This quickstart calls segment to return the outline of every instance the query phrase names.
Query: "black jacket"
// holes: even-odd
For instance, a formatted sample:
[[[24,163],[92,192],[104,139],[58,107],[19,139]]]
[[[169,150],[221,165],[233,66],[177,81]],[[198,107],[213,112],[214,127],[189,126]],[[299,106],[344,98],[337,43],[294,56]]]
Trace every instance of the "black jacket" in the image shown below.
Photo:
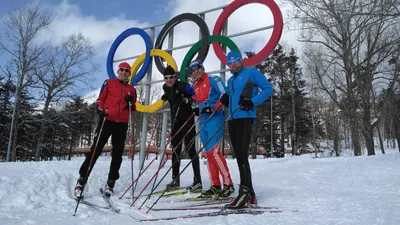
[[[174,121],[176,113],[180,104],[180,108],[177,117],[176,115],[176,120],[179,121],[185,121],[191,116],[192,112],[191,101],[187,104],[183,102],[182,101],[184,97],[191,99],[191,98],[194,94],[194,90],[193,87],[186,82],[179,81],[177,80],[173,86],[169,87],[165,84],[163,85],[164,95],[168,100],[170,107],[171,116],[172,122]]]

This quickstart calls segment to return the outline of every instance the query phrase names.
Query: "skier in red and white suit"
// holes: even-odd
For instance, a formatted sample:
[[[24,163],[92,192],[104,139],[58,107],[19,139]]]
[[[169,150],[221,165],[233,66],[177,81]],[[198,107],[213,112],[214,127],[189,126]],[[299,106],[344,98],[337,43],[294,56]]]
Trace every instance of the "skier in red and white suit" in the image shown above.
[[[231,195],[234,191],[233,185],[228,166],[224,157],[221,153],[221,142],[224,131],[223,122],[224,124],[224,114],[222,108],[223,105],[220,103],[219,99],[225,92],[227,88],[219,76],[210,76],[204,72],[204,68],[203,64],[200,60],[196,60],[190,63],[190,67],[193,77],[197,80],[194,86],[195,92],[195,97],[199,104],[199,111],[202,115],[200,118],[200,138],[204,146],[206,153],[211,182],[211,186],[209,190],[202,192],[202,196],[214,196],[227,197]],[[221,189],[220,174],[222,178],[224,186],[222,190]]]

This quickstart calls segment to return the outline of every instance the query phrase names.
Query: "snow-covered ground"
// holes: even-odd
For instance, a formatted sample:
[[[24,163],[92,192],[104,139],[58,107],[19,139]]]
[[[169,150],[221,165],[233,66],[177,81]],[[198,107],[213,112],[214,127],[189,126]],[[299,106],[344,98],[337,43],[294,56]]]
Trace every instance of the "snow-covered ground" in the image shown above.
[[[261,159],[251,160],[253,180],[260,205],[281,207],[285,209],[295,209],[299,212],[285,212],[277,214],[247,215],[235,215],[151,222],[142,222],[146,224],[211,224],[215,225],[224,224],[265,224],[334,225],[339,224],[350,225],[400,225],[400,153],[396,150],[388,150],[386,155],[330,158],[314,158],[310,155],[306,155],[279,159]],[[129,215],[141,218],[151,218],[198,213],[198,211],[151,211],[147,215],[144,209],[138,210],[141,200],[136,203],[134,207],[130,207],[131,199],[117,199],[131,183],[130,161],[125,158],[121,170],[121,177],[116,184],[115,202],[122,212],[118,215],[110,210],[94,209],[82,204],[78,207],[77,216],[72,216],[76,205],[72,195],[77,176],[77,172],[83,158],[75,158],[71,161],[34,162],[0,163],[0,224],[5,225],[45,224],[58,225],[82,224],[86,225],[113,224],[138,224]],[[98,161],[89,180],[86,199],[103,205],[104,203],[97,190],[103,185],[107,176],[110,158],[102,156]],[[140,181],[136,193],[146,184],[155,171],[158,162],[156,160]],[[184,204],[175,201],[189,196],[180,196],[169,198],[162,198],[156,207]],[[228,163],[235,185],[240,181],[235,160],[229,159]],[[189,185],[192,181],[192,171],[190,166],[185,172],[180,185]],[[207,167],[202,161],[201,166],[204,189],[209,186]],[[170,177],[169,173],[158,189],[164,188]],[[169,168],[170,160],[161,171],[161,176]],[[138,161],[134,161],[134,169],[137,176]],[[153,198],[145,205],[149,205],[157,198]],[[188,161],[183,161],[182,169]]]

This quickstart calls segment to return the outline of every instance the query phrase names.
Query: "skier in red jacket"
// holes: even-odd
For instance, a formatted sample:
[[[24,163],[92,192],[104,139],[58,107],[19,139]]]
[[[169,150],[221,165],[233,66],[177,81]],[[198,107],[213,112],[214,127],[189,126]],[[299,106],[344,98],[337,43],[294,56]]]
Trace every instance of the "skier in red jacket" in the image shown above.
[[[83,197],[83,193],[81,193],[88,179],[89,175],[109,138],[112,134],[112,158],[107,181],[104,188],[104,194],[109,196],[113,194],[113,190],[115,182],[119,177],[119,171],[122,161],[122,155],[124,150],[129,118],[129,111],[135,111],[136,95],[136,89],[128,83],[128,79],[131,74],[131,68],[129,64],[125,62],[119,64],[117,79],[108,79],[104,82],[97,100],[97,109],[99,113],[99,121],[91,150],[87,155],[79,170],[80,177],[77,182],[74,193],[77,198]],[[131,108],[129,108],[129,103],[131,103]]]

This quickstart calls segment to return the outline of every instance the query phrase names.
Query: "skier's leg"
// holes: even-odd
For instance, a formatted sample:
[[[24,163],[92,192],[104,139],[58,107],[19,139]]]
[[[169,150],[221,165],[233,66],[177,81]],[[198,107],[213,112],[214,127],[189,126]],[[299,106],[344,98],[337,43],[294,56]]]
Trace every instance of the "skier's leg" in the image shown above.
[[[120,176],[119,173],[120,168],[122,161],[122,156],[124,151],[125,145],[125,141],[128,127],[128,123],[117,123],[116,125],[115,123],[114,131],[112,135],[112,145],[113,147],[111,157],[112,157],[110,167],[109,176],[108,174],[108,179],[113,181],[118,180]]]
[[[85,159],[80,168],[79,173],[81,177],[85,177],[87,179],[89,176],[99,156],[101,155],[102,151],[110,136],[112,131],[112,122],[106,120],[103,127],[101,134],[99,136],[100,127],[101,129],[102,120],[100,120],[98,125],[96,129],[96,135],[94,138],[93,143],[91,147],[91,152],[87,153]],[[93,154],[95,149],[95,153],[91,165],[89,165],[92,159]],[[96,146],[95,146],[97,142],[97,138],[99,138],[97,148]],[[96,147],[96,151],[95,148]]]
[[[200,132],[200,137],[205,149],[207,160],[207,167],[208,169],[211,186],[209,190],[203,192],[202,195],[207,196],[214,195],[218,195],[220,192],[221,188],[221,184],[219,178],[218,170],[217,165],[214,158],[213,159],[211,151],[212,147],[213,146],[209,144],[211,143],[207,143],[212,133],[209,131],[211,130],[210,123],[212,119],[209,120],[208,121],[206,125],[203,125],[204,121],[208,120],[203,117],[200,123],[200,127],[203,127],[201,131]]]

